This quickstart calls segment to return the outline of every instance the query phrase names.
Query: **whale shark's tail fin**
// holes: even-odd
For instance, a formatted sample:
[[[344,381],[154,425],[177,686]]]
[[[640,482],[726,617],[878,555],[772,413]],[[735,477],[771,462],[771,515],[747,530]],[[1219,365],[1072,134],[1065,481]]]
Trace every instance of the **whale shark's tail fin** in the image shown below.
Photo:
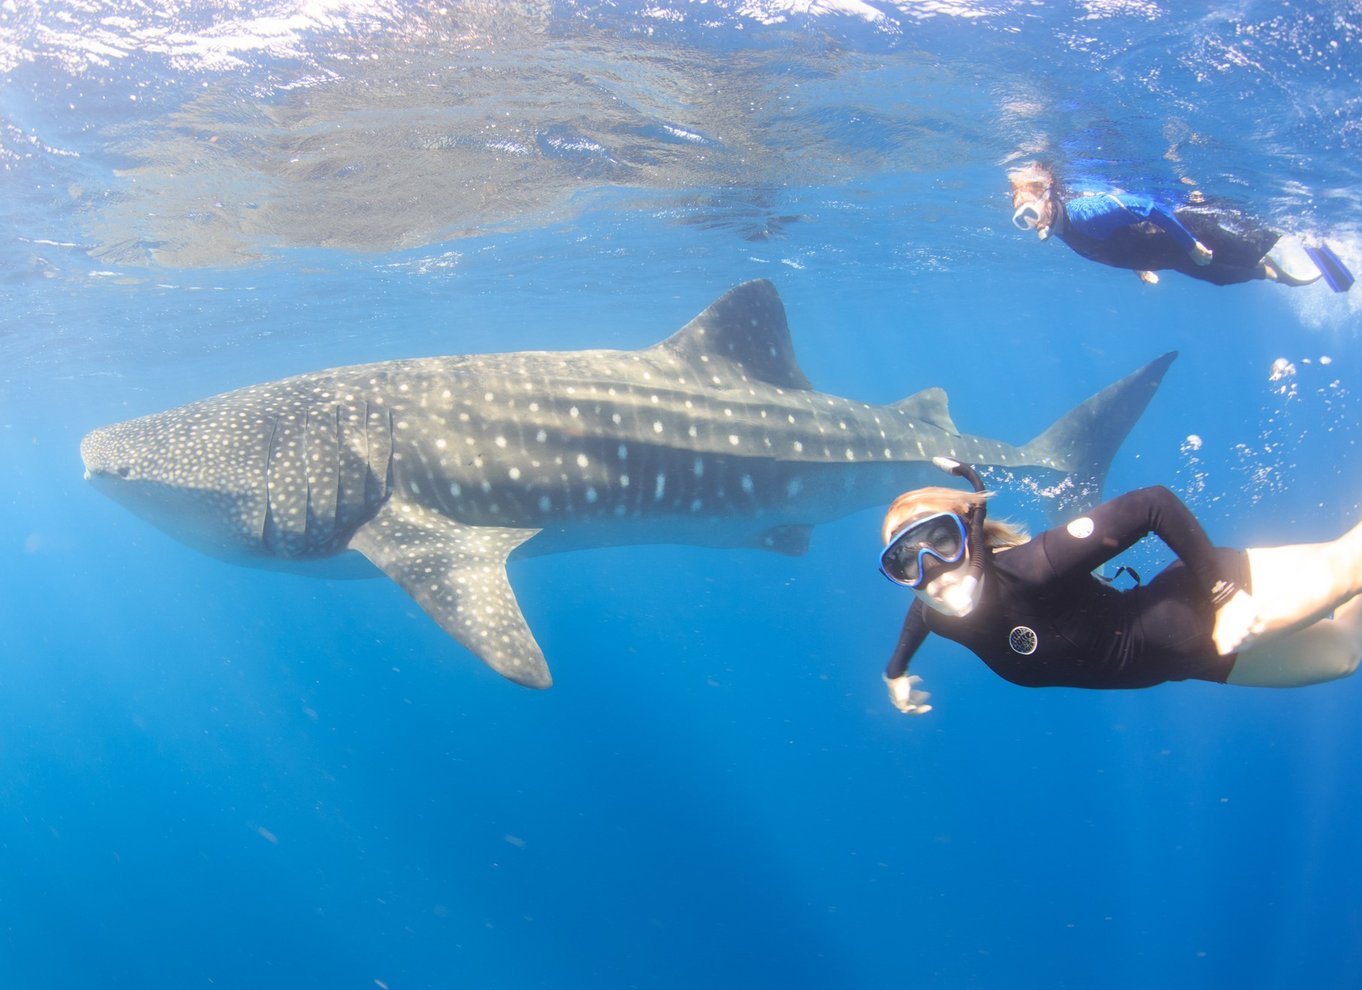
[[[1042,433],[1020,449],[1026,463],[1063,473],[1067,483],[1062,486],[1053,508],[1056,514],[1089,508],[1101,500],[1102,489],[1111,461],[1152,398],[1168,368],[1177,355],[1175,351],[1166,353],[1133,373],[1105,388],[1068,412]]]

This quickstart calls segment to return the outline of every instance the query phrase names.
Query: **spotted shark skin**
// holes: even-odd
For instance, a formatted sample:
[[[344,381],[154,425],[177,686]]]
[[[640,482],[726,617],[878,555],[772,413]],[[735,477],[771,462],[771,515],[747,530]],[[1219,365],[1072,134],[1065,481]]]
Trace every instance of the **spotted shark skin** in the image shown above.
[[[804,553],[812,527],[942,478],[930,462],[937,454],[1047,477],[1075,476],[1095,495],[1112,456],[1148,403],[1175,354],[1165,355],[1078,406],[1033,441],[1020,447],[958,432],[940,389],[928,389],[892,405],[876,406],[814,391],[796,362],[782,303],[773,285],[762,279],[736,287],[659,345],[633,351],[524,352],[400,360],[328,370],[253,386],[90,432],[80,444],[88,480],[123,504],[192,546],[234,561],[306,571],[316,561],[359,553],[409,593],[450,635],[504,676],[531,687],[550,686],[549,668],[515,598],[506,572],[507,557],[609,545],[675,543]]]

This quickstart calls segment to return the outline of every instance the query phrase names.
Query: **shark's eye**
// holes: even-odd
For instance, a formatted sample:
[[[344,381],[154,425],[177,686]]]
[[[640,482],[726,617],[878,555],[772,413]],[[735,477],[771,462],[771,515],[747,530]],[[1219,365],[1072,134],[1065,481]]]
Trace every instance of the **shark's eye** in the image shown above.
[[[122,478],[126,479],[130,474],[130,468],[127,466],[122,466],[117,469],[116,473]]]

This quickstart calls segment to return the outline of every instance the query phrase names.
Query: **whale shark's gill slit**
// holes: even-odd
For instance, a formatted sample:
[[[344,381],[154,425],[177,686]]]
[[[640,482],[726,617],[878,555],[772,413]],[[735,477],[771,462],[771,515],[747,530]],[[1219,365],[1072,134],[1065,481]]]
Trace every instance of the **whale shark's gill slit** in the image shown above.
[[[383,407],[373,407],[366,401],[365,427],[366,431],[366,477],[365,494],[366,506],[371,509],[376,508],[389,496],[394,486],[393,452],[395,428],[394,413]],[[381,418],[386,418],[386,423],[381,422]]]
[[[394,489],[394,462],[396,458],[395,445],[395,422],[392,410],[387,409],[387,426],[388,458],[386,467],[382,497],[386,499]]]
[[[274,518],[273,501],[273,487],[271,481],[271,471],[276,452],[276,442],[279,431],[279,423],[276,417],[271,424],[271,433],[268,441],[264,467],[265,511],[261,540],[265,549],[272,551],[277,550],[277,525]]]
[[[364,504],[369,505],[369,464],[373,464],[373,460],[369,453],[369,399],[364,399],[364,486],[361,490],[360,497],[364,499]]]
[[[343,443],[344,439],[343,433],[341,409],[339,405],[334,405],[332,412],[332,430],[335,446],[335,464],[336,468],[334,489],[335,495],[333,525],[333,539],[343,536],[345,516],[345,459]]]
[[[304,486],[303,523],[300,543],[302,552],[311,548],[311,539],[315,534],[314,520],[315,508],[313,496],[312,472],[309,466],[308,450],[311,422],[311,410],[304,408],[300,463]]]
[[[370,428],[371,410],[369,401],[366,399],[364,403],[363,434],[364,452],[363,451],[364,467],[363,485],[361,496],[366,507],[374,503],[373,497],[371,492],[370,479],[372,472],[372,447],[369,432]]]

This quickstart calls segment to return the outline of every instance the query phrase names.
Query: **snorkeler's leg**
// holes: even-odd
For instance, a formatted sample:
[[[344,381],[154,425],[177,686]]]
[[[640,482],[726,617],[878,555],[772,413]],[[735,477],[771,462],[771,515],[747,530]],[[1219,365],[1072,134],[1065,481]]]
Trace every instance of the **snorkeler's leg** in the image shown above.
[[[1263,641],[1239,653],[1226,682],[1242,686],[1289,687],[1319,683],[1351,675],[1357,670],[1362,654],[1362,598],[1354,598],[1337,609],[1333,618],[1322,619],[1304,628]]]
[[[1345,602],[1362,592],[1362,528],[1362,523],[1332,542],[1264,548],[1251,548],[1246,551],[1250,570],[1251,592],[1257,618],[1251,631],[1254,637],[1271,637],[1308,625],[1328,615]]]
[[[1288,286],[1305,286],[1319,280],[1322,273],[1303,242],[1293,235],[1282,235],[1263,256],[1261,264],[1266,278]]]

